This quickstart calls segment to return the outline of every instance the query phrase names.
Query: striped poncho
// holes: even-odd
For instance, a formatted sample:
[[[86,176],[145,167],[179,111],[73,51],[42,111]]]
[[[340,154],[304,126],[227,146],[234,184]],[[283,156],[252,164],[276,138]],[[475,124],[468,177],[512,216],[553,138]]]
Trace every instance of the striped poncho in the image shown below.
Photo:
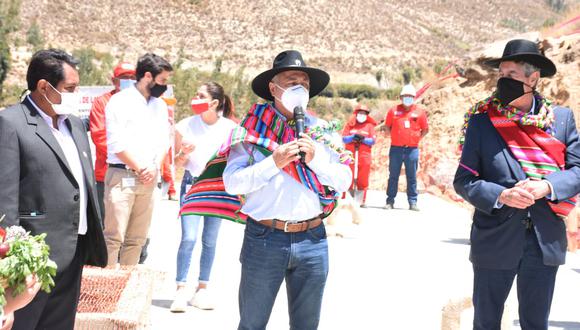
[[[200,215],[216,217],[242,223],[246,221],[247,215],[241,212],[244,197],[226,193],[222,176],[227,164],[227,158],[232,147],[240,143],[250,144],[265,156],[270,156],[279,145],[295,140],[295,132],[286,121],[279,117],[270,104],[255,104],[237,128],[233,129],[227,141],[223,144],[187,193],[180,211],[182,215]],[[338,194],[329,187],[322,185],[313,171],[300,162],[296,161],[283,168],[286,173],[318,195],[323,211],[323,216],[329,215],[336,206]],[[347,164],[351,161],[350,153],[339,146],[333,145],[323,130],[332,128],[310,128],[305,131],[316,141],[321,142],[338,152],[342,163]]]

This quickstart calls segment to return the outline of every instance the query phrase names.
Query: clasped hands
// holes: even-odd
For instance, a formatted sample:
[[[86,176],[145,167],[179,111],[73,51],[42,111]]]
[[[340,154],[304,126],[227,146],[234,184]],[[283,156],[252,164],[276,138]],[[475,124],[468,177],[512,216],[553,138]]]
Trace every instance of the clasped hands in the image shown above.
[[[552,193],[551,192],[550,186],[546,180],[534,180],[529,178],[519,182],[512,188],[505,189],[499,196],[499,203],[515,208],[524,209],[534,204],[537,199],[541,199]]]
[[[313,159],[315,152],[315,147],[314,142],[307,134],[301,133],[300,138],[279,146],[273,153],[273,158],[275,163],[278,168],[283,168],[289,164],[300,159],[301,157],[299,153],[304,151],[305,157],[305,163],[308,164]]]

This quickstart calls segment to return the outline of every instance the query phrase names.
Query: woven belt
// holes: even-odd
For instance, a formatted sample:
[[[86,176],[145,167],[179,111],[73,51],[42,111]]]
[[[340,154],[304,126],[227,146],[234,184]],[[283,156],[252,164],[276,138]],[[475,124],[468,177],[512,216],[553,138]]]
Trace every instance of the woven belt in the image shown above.
[[[322,222],[322,217],[317,217],[312,219],[304,221],[296,222],[280,220],[277,219],[271,220],[270,219],[257,221],[261,224],[265,226],[286,232],[292,233],[301,232],[318,227]]]

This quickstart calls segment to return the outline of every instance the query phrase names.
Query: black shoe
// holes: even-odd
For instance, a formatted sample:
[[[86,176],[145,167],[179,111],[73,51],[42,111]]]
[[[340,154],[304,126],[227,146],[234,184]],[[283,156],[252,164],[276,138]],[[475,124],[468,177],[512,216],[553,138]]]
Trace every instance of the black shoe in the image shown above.
[[[416,211],[420,211],[420,210],[417,205],[418,204],[410,204],[409,209],[409,210]]]
[[[392,203],[386,203],[386,206],[385,204],[384,209],[389,210],[394,209],[394,204]]]
[[[364,204],[360,204],[360,208],[367,208],[367,205],[363,203]]]

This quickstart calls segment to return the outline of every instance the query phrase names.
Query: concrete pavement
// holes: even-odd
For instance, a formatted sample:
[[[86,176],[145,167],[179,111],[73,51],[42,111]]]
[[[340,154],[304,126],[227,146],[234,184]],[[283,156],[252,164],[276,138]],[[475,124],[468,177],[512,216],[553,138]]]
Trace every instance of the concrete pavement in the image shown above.
[[[320,329],[441,329],[441,310],[448,301],[470,296],[472,284],[471,264],[468,260],[468,239],[470,224],[470,211],[430,195],[420,195],[419,200],[420,212],[409,212],[404,193],[398,196],[395,210],[383,210],[385,192],[369,192],[369,208],[361,210],[364,220],[360,226],[352,225],[345,238],[329,237],[330,270],[324,298]],[[190,306],[186,313],[174,314],[169,311],[175,288],[175,260],[180,238],[180,224],[176,217],[179,203],[165,200],[159,203],[150,232],[151,240],[147,265],[166,272],[167,276],[158,279],[151,311],[152,329],[236,329],[238,321],[237,293],[240,274],[239,253],[243,236],[243,225],[226,221],[222,223],[210,287],[215,297],[217,308],[212,311],[202,311]],[[568,263],[560,268],[550,320],[550,329],[580,329],[580,254],[568,254]],[[283,284],[272,313],[268,329],[288,329],[288,321],[285,288]],[[196,286],[201,245],[199,240],[194,250],[189,283]],[[507,302],[514,329],[518,329],[517,316],[517,302],[513,289]],[[468,310],[463,315],[462,329],[470,329],[472,313]]]

